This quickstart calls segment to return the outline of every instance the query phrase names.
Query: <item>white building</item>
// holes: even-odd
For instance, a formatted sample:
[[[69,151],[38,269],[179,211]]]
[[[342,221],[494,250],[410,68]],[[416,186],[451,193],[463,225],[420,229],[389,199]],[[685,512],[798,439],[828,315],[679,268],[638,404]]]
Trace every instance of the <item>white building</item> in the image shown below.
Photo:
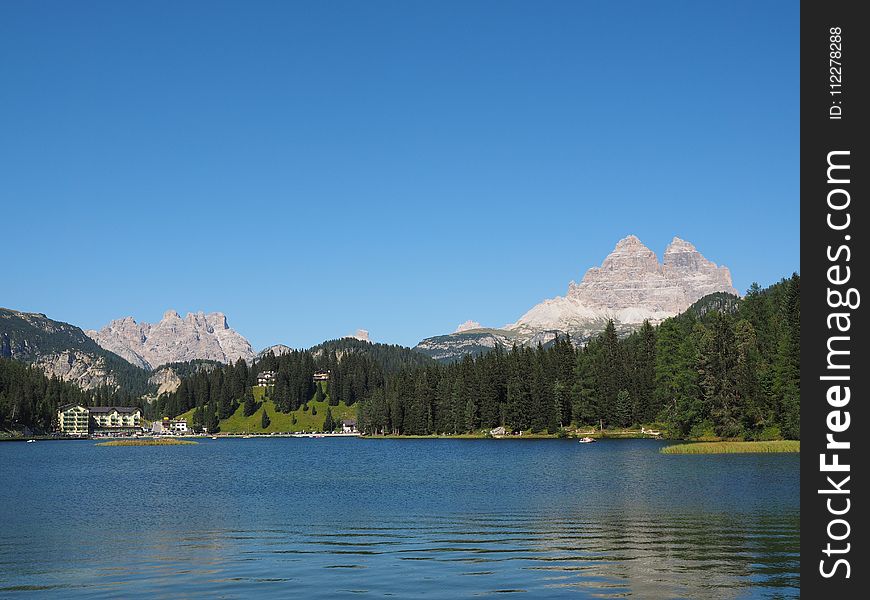
[[[187,422],[185,419],[171,420],[167,417],[163,417],[162,421],[153,421],[151,430],[153,434],[186,434],[189,430]]]
[[[170,432],[177,434],[183,434],[188,432],[188,426],[186,420],[173,420],[169,422],[170,426]]]
[[[275,384],[276,374],[274,371],[263,371],[258,374],[257,379],[257,386],[272,386]]]

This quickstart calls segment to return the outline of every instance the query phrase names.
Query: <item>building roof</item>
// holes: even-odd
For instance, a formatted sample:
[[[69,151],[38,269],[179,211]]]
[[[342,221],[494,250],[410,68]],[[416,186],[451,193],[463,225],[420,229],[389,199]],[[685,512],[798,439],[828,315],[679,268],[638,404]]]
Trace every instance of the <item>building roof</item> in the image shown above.
[[[358,422],[354,419],[346,419],[341,421],[342,426],[343,425],[356,425],[357,423]]]
[[[141,409],[138,407],[129,407],[112,406],[108,407],[89,407],[90,412],[95,413],[109,413],[113,411],[130,414],[138,411],[141,412]]]
[[[69,403],[59,407],[58,410],[62,412],[74,407],[77,407],[86,408],[83,404],[79,403]]]

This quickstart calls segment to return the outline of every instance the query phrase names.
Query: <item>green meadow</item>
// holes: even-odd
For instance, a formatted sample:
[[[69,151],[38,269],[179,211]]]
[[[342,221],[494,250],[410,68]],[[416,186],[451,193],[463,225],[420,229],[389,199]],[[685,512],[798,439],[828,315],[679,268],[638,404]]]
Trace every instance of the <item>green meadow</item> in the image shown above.
[[[327,411],[331,408],[333,420],[356,419],[356,406],[347,407],[343,402],[335,406],[328,406],[328,397],[322,401],[308,401],[306,411],[301,407],[295,411],[288,413],[277,412],[275,405],[269,398],[264,387],[254,386],[253,391],[255,400],[259,405],[257,410],[250,416],[245,417],[242,403],[230,417],[220,421],[220,433],[244,434],[249,433],[292,433],[305,431],[309,432],[322,430]],[[188,426],[192,426],[193,409],[176,417],[187,421]],[[261,427],[263,410],[268,412],[270,423],[266,429]]]

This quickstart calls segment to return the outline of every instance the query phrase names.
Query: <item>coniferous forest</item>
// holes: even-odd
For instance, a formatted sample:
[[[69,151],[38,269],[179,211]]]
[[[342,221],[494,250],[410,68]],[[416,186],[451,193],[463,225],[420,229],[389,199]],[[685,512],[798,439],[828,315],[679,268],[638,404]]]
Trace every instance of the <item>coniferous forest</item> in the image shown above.
[[[612,323],[580,349],[563,337],[549,347],[500,349],[452,364],[404,370],[386,377],[383,386],[376,386],[359,407],[360,428],[367,433],[407,434],[462,433],[504,425],[508,430],[556,433],[568,424],[614,428],[660,422],[673,437],[717,436],[726,438],[769,439],[782,438],[799,439],[800,277],[796,274],[764,290],[753,284],[743,300],[726,294],[714,294],[701,299],[687,311],[654,327],[647,323],[627,338],[619,339]]]
[[[140,405],[147,418],[178,415],[193,409],[195,427],[204,426],[213,431],[242,404],[253,411],[250,391],[260,371],[276,371],[276,383],[268,394],[278,412],[289,413],[313,400],[328,400],[329,405],[357,405],[359,428],[367,434],[417,435],[470,433],[502,426],[508,430],[557,433],[568,426],[618,428],[655,423],[673,437],[716,437],[756,439],[799,438],[800,277],[796,274],[764,290],[754,284],[743,299],[721,293],[705,297],[683,313],[654,326],[647,323],[627,337],[619,338],[612,323],[599,335],[580,347],[564,336],[545,347],[500,349],[444,365],[406,348],[345,338],[277,356],[267,354],[255,363],[176,365],[182,378],[178,390],[148,403],[127,391],[103,389],[83,391],[70,384],[45,377],[37,368],[0,358],[0,429],[22,425],[50,431],[58,406],[67,403]],[[313,381],[316,372],[330,372],[325,388]]]
[[[276,357],[271,352],[262,357],[250,368],[242,359],[234,364],[199,370],[188,377],[182,377],[181,385],[174,393],[161,396],[150,411],[155,415],[175,416],[193,409],[193,428],[206,427],[210,432],[219,431],[219,422],[235,413],[241,403],[247,416],[257,410],[250,389],[256,382],[257,373],[273,370],[276,374],[275,384],[269,392],[269,397],[278,412],[289,413],[306,405],[311,400],[328,400],[331,407],[343,403],[351,407],[384,385],[385,376],[403,370],[412,370],[435,362],[427,357],[402,346],[370,343],[350,338],[325,342],[308,350],[295,350]],[[329,372],[329,380],[325,387],[315,384],[314,375],[319,372]]]
[[[58,407],[68,403],[79,403],[89,406],[143,406],[143,401],[134,397],[128,393],[103,386],[92,390],[84,390],[71,383],[65,382],[55,377],[49,378],[39,368],[14,360],[0,357],[0,430],[21,427],[25,427],[39,431],[49,431],[53,429]]]

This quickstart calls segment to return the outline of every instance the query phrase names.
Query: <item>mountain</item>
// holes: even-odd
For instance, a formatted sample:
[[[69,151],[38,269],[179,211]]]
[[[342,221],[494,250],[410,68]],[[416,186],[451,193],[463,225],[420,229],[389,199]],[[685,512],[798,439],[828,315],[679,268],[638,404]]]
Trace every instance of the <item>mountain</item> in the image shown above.
[[[455,333],[423,339],[414,349],[438,360],[454,360],[466,354],[478,354],[499,345],[548,343],[557,335],[568,333],[579,343],[603,330],[609,320],[613,320],[621,334],[626,334],[640,326],[646,319],[655,324],[684,311],[702,297],[719,291],[737,296],[729,270],[706,259],[691,243],[675,237],[665,250],[662,261],[633,234],[619,241],[600,267],[589,268],[579,285],[572,281],[565,296],[545,300],[529,310],[515,322],[500,329],[473,328],[477,323],[470,321],[462,324]]]
[[[102,386],[113,388],[123,387],[133,392],[144,393],[148,388],[147,373],[129,363],[119,356],[101,347],[76,326],[53,320],[40,313],[28,313],[0,307],[0,356],[36,365],[42,369],[49,377],[53,376],[75,384],[84,389],[92,389]]]
[[[164,364],[151,371],[148,380],[150,384],[157,386],[157,395],[176,391],[180,385],[183,378],[202,371],[209,372],[222,364],[218,361],[198,359],[193,361]]]
[[[200,359],[229,363],[241,358],[249,362],[255,357],[249,341],[228,326],[225,315],[219,312],[209,313],[189,313],[182,319],[175,310],[168,310],[157,324],[137,323],[131,316],[115,320],[98,331],[88,329],[87,334],[102,347],[121,356],[131,363],[144,369],[152,369],[166,363],[185,362]]]
[[[277,344],[268,347],[258,352],[255,358],[257,360],[261,359],[271,352],[275,356],[277,357],[292,351],[291,347],[281,344]]]
[[[433,361],[413,349],[398,345],[368,342],[352,336],[327,341],[312,347],[308,350],[315,359],[321,359],[324,355],[328,356],[334,353],[339,363],[349,354],[364,355],[379,365],[387,373],[397,372],[409,368],[430,365]]]

